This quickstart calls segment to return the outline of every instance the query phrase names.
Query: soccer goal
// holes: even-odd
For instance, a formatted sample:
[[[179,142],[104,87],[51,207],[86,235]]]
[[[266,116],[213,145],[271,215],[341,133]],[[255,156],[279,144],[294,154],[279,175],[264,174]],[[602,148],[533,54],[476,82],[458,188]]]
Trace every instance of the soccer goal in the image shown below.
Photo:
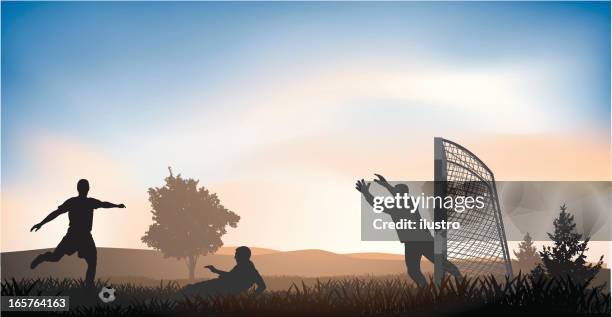
[[[512,277],[512,270],[504,227],[493,173],[478,157],[462,146],[454,142],[441,138],[434,138],[434,193],[436,197],[482,196],[484,200],[484,207],[463,210],[462,212],[438,207],[434,210],[434,221],[455,221],[460,223],[461,227],[457,230],[436,230],[435,235],[434,280],[439,285],[444,273],[444,263],[448,260],[457,266],[463,276],[491,275]]]

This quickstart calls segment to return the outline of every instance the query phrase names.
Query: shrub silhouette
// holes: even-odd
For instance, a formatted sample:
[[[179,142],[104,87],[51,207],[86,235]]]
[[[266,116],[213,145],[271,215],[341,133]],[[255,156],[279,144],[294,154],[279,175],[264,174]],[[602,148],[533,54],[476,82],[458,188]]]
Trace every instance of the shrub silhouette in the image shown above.
[[[603,263],[603,254],[596,264],[587,263],[585,253],[588,249],[588,243],[590,238],[576,232],[576,225],[574,221],[574,216],[569,213],[565,204],[560,207],[560,212],[559,217],[554,220],[554,233],[548,233],[549,238],[554,242],[553,246],[544,246],[542,250],[539,254],[542,260],[542,266],[539,265],[534,271],[534,275],[541,275],[544,273],[550,277],[559,278],[570,278],[575,284],[590,283],[594,278],[601,268]]]
[[[529,233],[526,233],[523,240],[519,245],[518,253],[516,250],[512,253],[517,257],[519,269],[523,272],[528,272],[534,269],[540,262],[540,257],[535,246],[533,245],[533,241]]]

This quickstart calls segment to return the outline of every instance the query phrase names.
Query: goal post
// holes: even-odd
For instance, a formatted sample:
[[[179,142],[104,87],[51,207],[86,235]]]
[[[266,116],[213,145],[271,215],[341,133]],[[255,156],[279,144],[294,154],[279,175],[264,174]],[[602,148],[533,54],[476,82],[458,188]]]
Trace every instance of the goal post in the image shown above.
[[[443,138],[434,138],[434,197],[446,197],[446,162],[444,153]],[[439,229],[434,231],[434,280],[437,285],[439,285],[444,274],[444,268],[443,263],[445,263],[447,259],[447,229]],[[447,221],[447,211],[441,206],[436,206],[434,209],[434,222]]]
[[[460,212],[438,206],[434,209],[434,221],[458,222],[462,227],[456,230],[439,229],[434,232],[434,281],[439,286],[444,274],[444,266],[447,260],[456,265],[464,276],[491,275],[504,275],[512,277],[512,270],[509,253],[494,176],[491,170],[474,154],[459,144],[436,136],[434,140],[434,193],[435,197],[482,196],[484,201],[483,208],[476,208],[466,209]]]

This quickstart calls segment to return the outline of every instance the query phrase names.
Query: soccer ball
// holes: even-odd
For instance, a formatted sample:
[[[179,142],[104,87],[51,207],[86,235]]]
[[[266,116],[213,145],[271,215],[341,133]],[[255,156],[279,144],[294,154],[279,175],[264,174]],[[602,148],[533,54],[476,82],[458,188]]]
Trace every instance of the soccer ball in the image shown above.
[[[105,303],[108,303],[112,302],[116,299],[115,294],[115,289],[110,286],[104,286],[100,292],[99,294],[99,298]]]

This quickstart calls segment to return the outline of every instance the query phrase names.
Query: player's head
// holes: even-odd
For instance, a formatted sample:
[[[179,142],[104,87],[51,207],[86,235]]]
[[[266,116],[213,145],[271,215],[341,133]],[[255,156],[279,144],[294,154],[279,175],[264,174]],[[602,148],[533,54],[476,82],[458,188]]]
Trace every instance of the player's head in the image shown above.
[[[235,249],[235,258],[237,262],[245,262],[250,260],[251,255],[251,251],[248,247],[244,246],[242,246]]]
[[[405,184],[398,184],[394,186],[395,192],[401,194],[408,194],[409,192],[409,187]]]
[[[89,189],[89,182],[85,179],[80,179],[77,184],[77,190],[80,196],[86,197],[88,193]]]

